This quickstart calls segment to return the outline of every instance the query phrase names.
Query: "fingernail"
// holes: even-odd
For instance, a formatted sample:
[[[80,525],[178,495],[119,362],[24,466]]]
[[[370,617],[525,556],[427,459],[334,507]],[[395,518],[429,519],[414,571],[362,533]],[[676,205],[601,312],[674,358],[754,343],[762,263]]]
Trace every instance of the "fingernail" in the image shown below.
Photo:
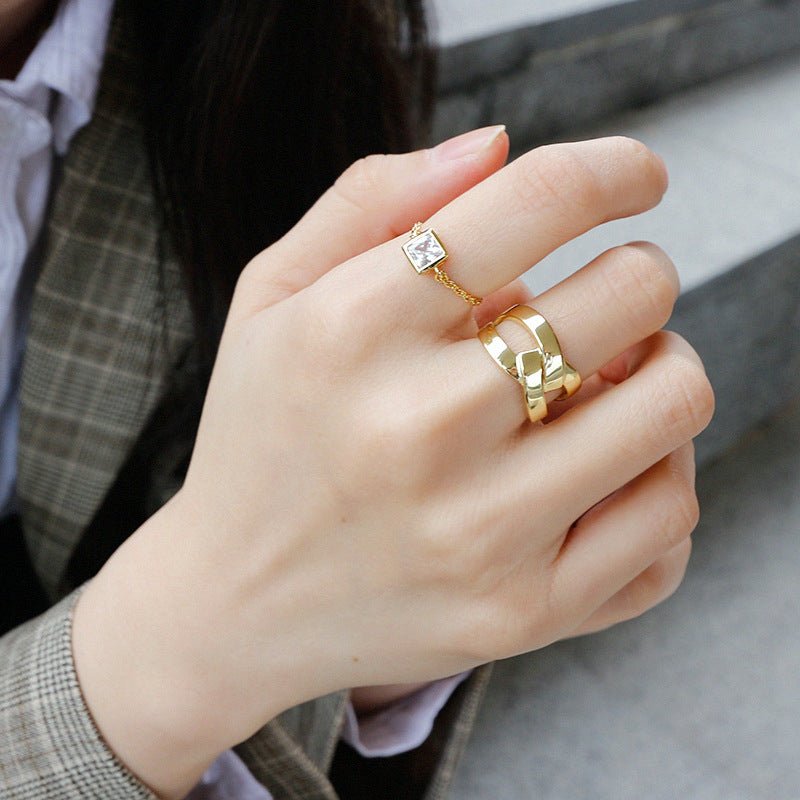
[[[505,125],[496,125],[467,132],[441,143],[430,151],[432,158],[437,161],[452,161],[470,155],[475,155],[488,148],[506,131]]]

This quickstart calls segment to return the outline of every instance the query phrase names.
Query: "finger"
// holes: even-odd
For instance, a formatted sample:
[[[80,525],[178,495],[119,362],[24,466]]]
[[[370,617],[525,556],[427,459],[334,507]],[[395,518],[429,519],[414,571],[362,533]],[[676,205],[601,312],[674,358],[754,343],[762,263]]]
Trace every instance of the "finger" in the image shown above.
[[[470,294],[486,297],[512,281],[556,248],[601,223],[649,210],[659,202],[668,184],[663,162],[640,143],[620,137],[542,147],[525,155],[443,207],[424,224],[433,227],[450,255],[442,266],[450,277]],[[401,252],[402,241],[394,240],[347,265],[360,276],[380,262],[387,288],[404,309],[412,310],[427,329],[433,320],[444,330],[462,323],[470,308],[453,292],[429,280],[429,285],[420,284],[425,275],[418,277]]]
[[[530,430],[507,455],[505,481],[513,474],[515,482],[528,482],[528,490],[533,498],[540,491],[542,475],[534,466],[545,459],[548,486],[563,487],[562,503],[552,503],[547,510],[549,522],[564,530],[589,509],[700,433],[710,421],[714,406],[713,391],[698,356],[682,338],[673,333],[661,332],[627,352],[629,376],[619,384],[578,405],[550,424]]]
[[[619,355],[662,328],[670,317],[680,289],[677,272],[670,258],[658,247],[650,243],[636,242],[607,251],[585,267],[536,299],[536,310],[546,318],[556,333],[565,357],[584,376],[592,375]]]
[[[646,243],[635,243],[608,251],[556,286],[536,298],[535,307],[550,323],[557,335],[564,356],[586,381],[608,362],[660,329],[669,318],[679,289],[678,275],[670,259],[657,246]],[[475,338],[450,345],[450,357],[444,361],[444,368],[451,371],[447,384],[459,388],[455,396],[467,397],[470,392],[480,392],[479,407],[492,406],[495,432],[501,435],[528,423],[527,412],[519,385],[498,367]],[[529,332],[515,322],[507,321],[498,326],[499,333],[514,352],[530,349],[534,342]],[[550,403],[548,421],[554,421],[568,407],[585,401],[590,393],[583,387],[571,401]]]
[[[475,308],[475,322],[477,326],[481,327],[494,319],[512,306],[532,302],[534,294],[520,278],[484,299],[483,303]]]
[[[610,598],[575,630],[571,636],[578,636],[598,632],[614,625],[637,617],[669,598],[679,587],[683,579],[692,549],[692,542],[690,536],[653,563],[632,581]]]
[[[548,415],[547,422],[551,422],[574,407],[579,403],[583,402],[620,383],[628,377],[631,354],[627,353],[622,353],[584,381],[578,393],[567,399],[551,404],[548,408]]]
[[[584,381],[581,386],[580,393],[562,401],[552,402],[548,405],[548,415],[544,422],[545,425],[557,419],[579,403],[587,401],[610,389],[616,384],[611,382],[604,378],[601,372],[591,376]]]
[[[552,584],[554,602],[566,602],[579,618],[586,619],[607,604],[606,613],[634,616],[656,600],[674,590],[683,572],[677,570],[687,553],[682,543],[689,538],[698,521],[699,511],[694,485],[694,450],[690,444],[673,452],[594,508],[577,522],[566,539],[555,565]]]
[[[271,305],[309,285],[336,265],[397,236],[500,168],[507,158],[509,142],[503,125],[469,132],[430,149],[401,155],[372,155],[353,164],[284,237],[253,259],[244,271],[240,282],[247,290],[237,292],[249,298],[243,313]]]

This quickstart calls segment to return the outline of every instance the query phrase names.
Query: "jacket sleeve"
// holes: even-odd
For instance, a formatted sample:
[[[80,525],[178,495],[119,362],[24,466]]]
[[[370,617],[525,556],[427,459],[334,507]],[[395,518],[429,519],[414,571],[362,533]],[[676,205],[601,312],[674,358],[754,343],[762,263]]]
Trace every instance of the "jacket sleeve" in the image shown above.
[[[82,697],[72,657],[71,640],[71,619],[79,589],[40,616],[0,637],[0,796],[5,800],[153,800],[159,799],[132,775],[107,746],[96,727]],[[436,719],[433,732],[420,748],[393,758],[363,759],[333,766],[341,782],[335,780],[341,798],[364,797],[363,790],[373,782],[385,793],[389,786],[397,790],[397,798],[443,799],[470,732],[489,674],[488,666],[478,670],[458,688]],[[290,776],[286,776],[285,752],[277,763],[271,762],[269,772],[279,769],[282,785]],[[301,797],[288,786],[284,797]],[[303,796],[331,797],[332,791]]]
[[[0,797],[10,800],[158,800],[155,796],[120,763],[103,741],[83,700],[74,667],[71,646],[71,619],[78,592],[74,592],[42,615],[13,630],[0,639]]]

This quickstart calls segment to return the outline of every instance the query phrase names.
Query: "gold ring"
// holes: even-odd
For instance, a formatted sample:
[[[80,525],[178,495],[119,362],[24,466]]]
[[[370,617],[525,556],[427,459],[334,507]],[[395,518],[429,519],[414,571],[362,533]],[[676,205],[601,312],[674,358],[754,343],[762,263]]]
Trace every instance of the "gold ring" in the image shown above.
[[[544,377],[544,359],[541,351],[537,350],[520,352],[516,359],[519,381],[523,386],[529,419],[532,422],[537,422],[545,418],[548,412],[545,396]]]
[[[517,370],[516,360],[517,354],[512,351],[500,336],[495,327],[495,323],[489,323],[479,330],[477,335],[487,351],[496,363],[508,374],[516,380],[520,380]]]
[[[482,302],[482,298],[472,295],[452,280],[440,266],[447,258],[448,254],[442,242],[431,228],[422,231],[422,222],[416,222],[412,229],[409,240],[401,247],[407,258],[418,274],[433,270],[436,280],[441,283],[471,305],[476,306]]]
[[[513,307],[479,330],[478,337],[486,350],[499,367],[523,386],[529,418],[533,423],[539,421],[547,415],[546,392],[560,390],[557,401],[572,396],[581,386],[581,376],[564,358],[557,338],[552,328],[543,316],[528,306],[519,305]],[[510,349],[495,327],[506,320],[514,321],[523,326],[535,340],[537,346],[532,349],[516,353]]]
[[[580,374],[563,358],[560,345],[554,331],[545,318],[527,305],[517,305],[500,315],[493,324],[497,325],[506,320],[512,320],[522,325],[535,339],[539,349],[544,355],[544,387],[547,392],[561,389],[561,393],[557,400],[565,399],[572,396],[581,386]]]

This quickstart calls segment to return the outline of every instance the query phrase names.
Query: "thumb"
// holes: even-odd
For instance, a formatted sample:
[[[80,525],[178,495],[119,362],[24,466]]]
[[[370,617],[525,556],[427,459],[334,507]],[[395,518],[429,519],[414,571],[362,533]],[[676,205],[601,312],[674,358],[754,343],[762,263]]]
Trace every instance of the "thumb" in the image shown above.
[[[337,265],[367,250],[410,230],[416,221],[427,218],[440,208],[502,167],[508,155],[509,141],[503,125],[470,131],[432,148],[401,155],[372,155],[355,162],[285,236],[253,259],[241,274],[231,314],[246,316],[276,303],[308,286]]]

